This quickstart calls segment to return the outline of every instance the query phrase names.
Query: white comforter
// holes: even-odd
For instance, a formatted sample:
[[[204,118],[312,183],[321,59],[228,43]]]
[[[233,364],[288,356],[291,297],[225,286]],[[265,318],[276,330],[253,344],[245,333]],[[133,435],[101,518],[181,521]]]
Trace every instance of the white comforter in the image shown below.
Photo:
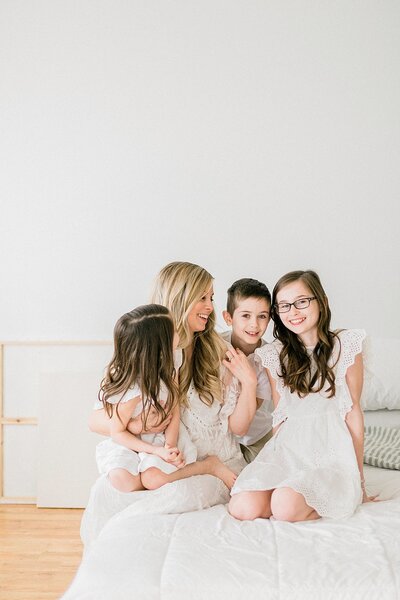
[[[85,557],[73,583],[62,599],[69,600],[295,600],[394,600],[400,597],[400,472],[366,468],[366,476],[369,492],[381,491],[382,502],[362,505],[351,518],[338,521],[322,520],[294,524],[260,519],[253,522],[240,522],[229,516],[225,505],[183,514],[133,514],[128,507],[109,521]]]

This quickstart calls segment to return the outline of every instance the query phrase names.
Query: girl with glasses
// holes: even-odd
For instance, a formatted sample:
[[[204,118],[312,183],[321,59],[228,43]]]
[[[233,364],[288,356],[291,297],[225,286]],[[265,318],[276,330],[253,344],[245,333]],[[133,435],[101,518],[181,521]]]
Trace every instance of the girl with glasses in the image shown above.
[[[321,517],[344,518],[353,514],[359,504],[373,499],[367,497],[363,472],[363,440],[364,426],[360,400],[363,378],[362,344],[365,337],[364,330],[331,331],[330,326],[331,314],[327,297],[317,274],[313,271],[295,271],[282,276],[274,287],[272,298],[275,341],[255,351],[266,370],[271,385],[275,409],[273,415],[274,436],[265,446],[254,461],[245,467],[232,489],[229,510],[232,515],[241,520],[273,517],[278,520],[294,522],[317,519]]]

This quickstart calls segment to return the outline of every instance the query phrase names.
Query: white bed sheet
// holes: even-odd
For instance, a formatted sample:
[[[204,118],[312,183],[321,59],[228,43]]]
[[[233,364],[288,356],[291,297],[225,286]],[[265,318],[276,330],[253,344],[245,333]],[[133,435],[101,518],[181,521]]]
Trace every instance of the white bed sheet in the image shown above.
[[[240,522],[229,516],[225,505],[218,505],[208,509],[181,514],[133,514],[128,507],[109,521],[84,558],[75,580],[62,600],[298,600],[394,600],[400,597],[400,472],[367,467],[365,471],[368,491],[372,493],[381,492],[382,502],[362,505],[351,518],[339,521],[322,520],[293,524],[261,519],[251,522]]]

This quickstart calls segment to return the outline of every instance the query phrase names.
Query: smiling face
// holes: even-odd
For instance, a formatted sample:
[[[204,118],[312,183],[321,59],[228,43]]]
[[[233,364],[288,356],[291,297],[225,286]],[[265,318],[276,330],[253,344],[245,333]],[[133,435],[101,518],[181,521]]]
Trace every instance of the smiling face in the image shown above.
[[[309,287],[300,279],[283,286],[277,293],[276,298],[276,304],[288,303],[292,304],[288,312],[279,313],[278,316],[286,328],[299,336],[305,346],[315,346],[318,341],[318,324],[320,316],[320,308],[317,299],[312,300],[307,308],[299,309],[295,307],[292,303],[303,298],[310,298],[314,296]]]
[[[213,299],[214,293],[212,285],[206,292],[205,290],[199,301],[194,304],[187,315],[187,325],[192,334],[203,331],[205,330],[209,317],[214,310],[213,303]]]
[[[239,299],[232,316],[225,310],[223,314],[226,324],[232,327],[232,335],[231,342],[234,347],[238,347],[246,354],[253,353],[256,348],[260,346],[262,337],[266,331],[270,318],[270,305],[264,298],[248,297],[250,298]]]

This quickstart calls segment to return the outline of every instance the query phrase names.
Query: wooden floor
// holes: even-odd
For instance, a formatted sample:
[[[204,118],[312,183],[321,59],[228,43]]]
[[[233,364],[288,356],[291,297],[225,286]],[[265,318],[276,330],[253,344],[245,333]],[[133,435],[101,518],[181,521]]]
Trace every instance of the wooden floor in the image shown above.
[[[59,599],[72,580],[80,561],[82,553],[82,546],[79,535],[80,522],[83,511],[78,509],[45,509],[30,505],[0,505],[0,600],[54,600]]]

